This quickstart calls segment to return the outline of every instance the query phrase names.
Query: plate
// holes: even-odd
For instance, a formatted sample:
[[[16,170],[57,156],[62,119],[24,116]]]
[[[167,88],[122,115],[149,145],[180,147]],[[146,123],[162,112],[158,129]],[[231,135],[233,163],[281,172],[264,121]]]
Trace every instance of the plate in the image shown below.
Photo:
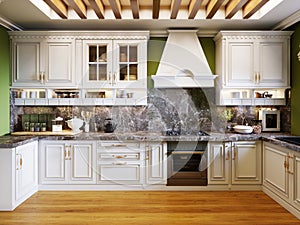
[[[250,126],[241,125],[237,125],[233,127],[234,131],[240,133],[245,134],[249,134],[253,132],[253,128]]]

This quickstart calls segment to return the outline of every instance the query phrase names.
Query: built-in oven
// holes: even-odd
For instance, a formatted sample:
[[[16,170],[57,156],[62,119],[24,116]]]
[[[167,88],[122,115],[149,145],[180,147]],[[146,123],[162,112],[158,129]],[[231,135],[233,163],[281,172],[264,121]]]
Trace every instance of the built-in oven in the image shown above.
[[[206,152],[208,141],[192,142],[168,142],[168,175],[167,186],[207,186],[207,161]]]

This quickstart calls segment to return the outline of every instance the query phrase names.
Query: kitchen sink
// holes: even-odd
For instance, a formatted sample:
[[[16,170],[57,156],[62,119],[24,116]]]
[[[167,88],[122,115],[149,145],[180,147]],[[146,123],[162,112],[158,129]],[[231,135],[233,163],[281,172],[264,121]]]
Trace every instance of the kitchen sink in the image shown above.
[[[285,137],[279,137],[275,138],[275,139],[286,142],[297,145],[300,145],[300,136],[289,136]]]

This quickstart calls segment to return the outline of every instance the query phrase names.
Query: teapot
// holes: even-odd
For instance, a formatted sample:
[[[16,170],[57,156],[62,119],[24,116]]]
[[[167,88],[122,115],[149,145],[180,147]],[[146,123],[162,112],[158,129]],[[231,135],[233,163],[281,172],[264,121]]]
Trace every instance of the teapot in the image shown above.
[[[112,123],[112,119],[110,118],[105,119],[105,122],[106,120],[104,127],[104,132],[106,133],[110,133],[114,132],[114,129],[115,131],[117,125]]]

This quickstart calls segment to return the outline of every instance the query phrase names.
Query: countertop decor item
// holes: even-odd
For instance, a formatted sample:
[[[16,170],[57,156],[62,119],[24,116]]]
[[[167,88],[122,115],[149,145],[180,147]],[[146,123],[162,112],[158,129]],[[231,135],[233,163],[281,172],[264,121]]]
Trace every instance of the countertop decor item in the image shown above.
[[[78,118],[75,116],[73,119],[66,121],[69,127],[70,128],[74,131],[72,132],[78,133],[76,132],[80,132],[80,129],[83,125],[84,120],[83,122],[83,120]]]
[[[234,131],[238,133],[245,134],[249,134],[253,132],[253,127],[246,125],[237,125],[233,127]]]

